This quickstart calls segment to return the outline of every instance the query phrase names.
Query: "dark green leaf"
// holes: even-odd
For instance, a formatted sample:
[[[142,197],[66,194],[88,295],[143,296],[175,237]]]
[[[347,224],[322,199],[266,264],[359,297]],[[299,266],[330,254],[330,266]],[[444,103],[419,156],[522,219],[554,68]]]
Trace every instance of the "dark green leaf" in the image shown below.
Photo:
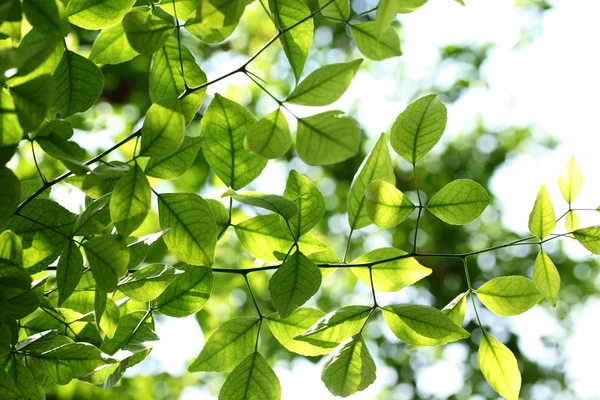
[[[27,19],[32,26],[48,34],[64,36],[69,33],[70,28],[67,19],[66,11],[62,2],[55,0],[23,0],[23,10]]]
[[[94,277],[98,285],[108,292],[112,292],[116,289],[118,281],[126,274],[130,256],[129,251],[125,243],[119,236],[113,235],[104,235],[86,241],[83,246]]]
[[[15,109],[20,124],[26,132],[30,132],[35,131],[43,121],[47,111],[51,104],[54,96],[55,82],[53,78],[49,75],[41,75],[17,86],[11,87],[10,92],[13,97]]]
[[[3,182],[0,186],[0,226],[3,226],[5,223],[13,214],[20,202],[21,192],[20,181],[11,170],[5,167],[0,167],[0,182]]]
[[[83,274],[83,260],[81,252],[78,246],[74,241],[70,241],[69,244],[62,253],[57,266],[56,278],[56,282],[58,289],[59,297],[58,304],[60,305],[73,293],[79,282]]]

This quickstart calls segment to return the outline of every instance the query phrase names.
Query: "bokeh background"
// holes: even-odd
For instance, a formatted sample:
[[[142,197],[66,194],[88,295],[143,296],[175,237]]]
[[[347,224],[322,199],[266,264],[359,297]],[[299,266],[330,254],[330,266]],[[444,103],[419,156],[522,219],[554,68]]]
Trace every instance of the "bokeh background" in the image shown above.
[[[466,8],[451,0],[432,0],[422,8],[395,21],[404,56],[379,62],[365,61],[346,95],[326,109],[341,109],[359,120],[363,137],[360,154],[345,162],[329,167],[308,167],[290,153],[282,160],[272,161],[249,189],[281,195],[289,169],[296,169],[315,182],[326,198],[328,212],[316,231],[341,257],[349,230],[345,210],[346,194],[356,170],[381,133],[387,132],[398,114],[413,100],[428,93],[438,93],[448,108],[448,129],[439,144],[417,166],[423,196],[430,197],[448,182],[458,178],[472,178],[487,188],[494,200],[479,220],[463,227],[448,226],[428,214],[421,222],[418,247],[426,252],[461,252],[484,248],[527,235],[527,219],[540,184],[546,184],[558,216],[568,208],[558,191],[557,176],[574,153],[586,179],[573,207],[595,209],[600,203],[600,165],[597,115],[600,89],[598,46],[600,3],[596,0],[517,0],[513,1],[467,0]],[[580,245],[566,238],[544,246],[561,273],[562,287],[556,309],[544,301],[520,317],[500,318],[480,308],[481,317],[489,332],[514,350],[523,374],[522,399],[600,399],[597,362],[600,352],[597,340],[600,310],[598,264]],[[187,373],[187,368],[217,325],[231,317],[255,313],[241,276],[216,275],[212,298],[198,315],[181,319],[157,317],[157,333],[162,339],[145,362],[128,371],[120,385],[107,392],[76,380],[50,395],[50,399],[215,399],[225,376],[217,373]],[[472,338],[439,348],[408,351],[385,327],[381,315],[366,327],[367,344],[377,363],[378,377],[374,384],[351,399],[497,399],[478,370],[476,352],[481,333],[469,306],[464,326],[472,333]],[[76,141],[94,155],[137,129],[150,102],[148,95],[149,57],[139,56],[128,63],[103,67],[105,90],[97,106],[75,118]],[[276,33],[257,1],[249,5],[237,31],[226,42],[210,47],[190,35],[182,36],[210,80],[234,69]],[[323,358],[305,358],[286,352],[263,327],[260,348],[274,366],[281,381],[284,400],[333,398],[319,379]],[[397,293],[377,294],[380,304],[413,302],[441,308],[467,287],[460,261],[427,258],[420,261],[435,271],[426,279]],[[316,17],[314,42],[304,74],[327,63],[344,62],[361,57],[346,26]],[[531,276],[536,246],[518,246],[470,258],[470,270],[475,287],[496,276],[516,274]],[[350,304],[370,304],[370,289],[348,271],[341,270],[324,280],[322,289],[309,305],[328,311]],[[216,91],[239,102],[260,117],[274,110],[278,105],[245,76],[238,74],[209,87],[203,111]],[[370,226],[354,233],[349,260],[378,247],[391,246],[410,250],[416,215],[390,231]],[[249,70],[264,79],[269,91],[283,99],[295,81],[278,42],[251,64]],[[216,198],[225,190],[200,154],[192,169],[174,182],[152,181],[159,192],[178,190]],[[244,268],[254,263],[230,230],[219,245],[216,266]],[[398,187],[414,201],[416,195],[411,166],[393,153]],[[52,189],[52,197],[73,211],[81,210],[84,195],[65,183]],[[269,273],[251,274],[251,281],[263,311],[273,310],[267,288]],[[96,34],[76,28],[68,38],[69,46],[86,55]],[[28,151],[11,161],[21,178],[38,175]],[[170,261],[160,240],[154,245],[147,262]],[[353,11],[359,14],[376,6],[376,0],[351,0]],[[155,214],[143,224],[138,235],[160,231]],[[579,212],[583,226],[598,223],[597,211]],[[47,176],[58,175],[62,168],[49,159],[43,161]],[[290,108],[297,116],[307,116],[324,110],[298,106]],[[253,210],[242,206],[234,213],[234,222],[256,214]],[[133,142],[114,155],[114,159],[130,159]],[[200,135],[199,119],[188,128],[188,135]],[[292,130],[296,121],[288,114]]]

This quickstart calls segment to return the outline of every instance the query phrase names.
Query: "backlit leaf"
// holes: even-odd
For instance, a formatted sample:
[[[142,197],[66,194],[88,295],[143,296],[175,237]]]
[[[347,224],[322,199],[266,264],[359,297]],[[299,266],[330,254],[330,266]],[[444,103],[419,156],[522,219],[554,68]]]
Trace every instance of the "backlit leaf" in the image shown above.
[[[465,179],[459,179],[449,183],[445,186],[432,198],[427,206],[428,210],[443,221],[449,224],[456,225],[460,225],[467,224],[478,218],[489,204],[489,197],[485,189],[479,184],[471,180]]]
[[[126,275],[129,259],[129,251],[124,241],[116,235],[105,235],[93,238],[85,242],[83,246],[95,280],[99,286],[103,288],[106,292],[112,292],[116,289],[118,281]]]
[[[79,282],[83,274],[83,260],[81,252],[78,246],[74,241],[70,241],[69,244],[62,253],[57,266],[56,280],[59,296],[58,304],[60,305],[73,293]]]
[[[148,176],[164,179],[174,179],[180,176],[188,170],[192,165],[197,156],[204,141],[204,137],[188,137],[186,136],[178,150],[172,154],[162,157],[151,157],[146,165],[144,172]]]
[[[576,162],[575,156],[573,155],[559,176],[558,181],[559,187],[562,194],[566,201],[570,204],[579,192],[583,183],[583,176]]]
[[[129,61],[138,55],[139,53],[131,47],[122,24],[118,23],[102,30],[93,43],[91,52],[89,59],[98,64],[118,64]]]
[[[321,220],[326,211],[324,198],[318,188],[307,178],[294,170],[291,170],[288,177],[284,194],[285,198],[291,200],[298,207],[298,213],[288,220],[294,235],[297,239],[307,233]]]
[[[285,154],[288,150],[291,144],[291,138],[288,123],[280,108],[267,115],[249,127],[245,140],[245,145],[249,150],[266,158],[272,159],[277,158]]]
[[[236,367],[228,376],[219,394],[219,400],[235,400],[258,399],[281,400],[281,389],[279,381],[275,373],[264,358],[257,352],[253,352]]]
[[[492,387],[499,394],[509,400],[518,400],[521,384],[521,376],[516,358],[510,350],[503,344],[485,332],[480,341],[478,356],[478,362],[482,373],[487,381]]]
[[[293,202],[281,196],[280,196],[249,191],[238,193],[234,191],[229,195],[237,201],[246,204],[258,207],[272,211],[280,215],[287,220],[288,220],[298,214],[298,209]]]
[[[539,191],[532,210],[529,216],[529,222],[528,224],[530,232],[539,239],[543,239],[552,233],[556,225],[556,220],[553,206],[546,190],[545,185],[542,185]]]
[[[510,316],[520,314],[528,310],[538,303],[543,297],[536,287],[533,281],[521,276],[506,276],[496,278],[489,281],[480,286],[475,292],[482,303],[491,311],[500,316]]]
[[[594,254],[600,254],[600,226],[596,225],[590,227],[579,229],[573,232],[574,237],[588,250]]]
[[[111,218],[120,234],[124,237],[128,236],[141,225],[146,217],[151,205],[151,189],[148,181],[144,173],[139,166],[136,165],[123,175],[117,183],[111,196],[110,207],[110,212]]]
[[[396,226],[407,218],[413,211],[415,207],[411,201],[400,191],[392,184],[381,179],[370,182],[366,189],[364,195],[364,207],[370,220],[374,222],[378,227],[385,228],[390,228]]]
[[[14,174],[11,170],[5,167],[0,167],[0,181],[3,183],[0,186],[0,226],[2,226],[13,214],[20,202],[21,192],[21,187],[19,179]]]
[[[335,21],[339,21],[340,20],[345,21],[349,18],[350,12],[350,5],[348,0],[319,0],[318,4],[321,9],[321,13],[324,17],[329,18]]]
[[[136,0],[71,0],[67,7],[67,12],[69,17],[69,21],[74,24],[83,28],[93,30],[108,27],[120,21],[127,12],[131,9]]]
[[[179,271],[171,266],[162,264],[153,264],[142,267],[132,274],[126,277],[119,282],[117,289],[132,299],[142,302],[147,302],[153,300],[159,296],[183,271]]]
[[[400,48],[400,40],[393,26],[389,26],[380,37],[378,34],[378,26],[376,21],[368,21],[351,25],[351,29],[352,35],[360,52],[366,57],[373,60],[382,60],[393,57],[401,56],[402,52]]]
[[[134,9],[125,15],[122,22],[128,40],[132,48],[140,53],[149,55],[154,53],[160,49],[166,41],[174,29],[173,25],[160,18],[155,16],[148,12],[138,9]]]
[[[273,313],[266,318],[270,329],[277,340],[288,350],[295,353],[307,356],[315,356],[329,353],[331,349],[326,349],[293,339],[304,332],[325,315],[325,313],[319,310],[305,307],[302,307],[297,309],[285,318],[283,318],[277,313]]]
[[[548,255],[544,251],[540,251],[535,260],[533,272],[533,280],[538,290],[545,296],[554,308],[556,306],[556,302],[560,288],[561,278],[554,264]]]
[[[464,292],[455,297],[452,301],[445,306],[441,311],[449,317],[456,325],[460,326],[463,324],[466,312],[466,306],[467,292]]]
[[[210,296],[213,284],[212,270],[207,267],[184,264],[176,267],[184,272],[184,274],[177,274],[172,282],[154,302],[155,307],[161,312],[172,317],[182,317],[194,314],[200,311]]]
[[[181,106],[178,101],[173,100],[162,104],[153,104],[148,110],[143,124],[141,137],[140,156],[156,156],[160,157],[169,155],[176,151],[181,145],[185,135],[185,120],[182,111]]]

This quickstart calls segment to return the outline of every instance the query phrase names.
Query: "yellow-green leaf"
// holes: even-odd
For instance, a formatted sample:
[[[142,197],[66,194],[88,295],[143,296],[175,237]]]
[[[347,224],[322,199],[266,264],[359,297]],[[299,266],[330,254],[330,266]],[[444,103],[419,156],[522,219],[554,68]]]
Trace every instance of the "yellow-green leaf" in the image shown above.
[[[552,233],[556,224],[556,220],[553,206],[546,190],[545,185],[542,185],[539,191],[533,208],[529,216],[529,224],[528,224],[530,232],[539,239],[543,239]]]
[[[485,332],[481,338],[478,354],[478,360],[481,371],[487,381],[492,387],[499,394],[509,400],[518,400],[521,384],[521,376],[515,356],[506,346]]]
[[[535,284],[538,289],[549,301],[554,308],[556,306],[556,302],[558,295],[561,281],[560,276],[554,264],[548,255],[544,251],[540,251],[537,256],[534,263],[533,278]]]
[[[558,178],[558,182],[560,190],[563,196],[568,203],[571,204],[573,200],[579,192],[583,183],[583,176],[576,162],[575,156],[573,155],[561,173]]]

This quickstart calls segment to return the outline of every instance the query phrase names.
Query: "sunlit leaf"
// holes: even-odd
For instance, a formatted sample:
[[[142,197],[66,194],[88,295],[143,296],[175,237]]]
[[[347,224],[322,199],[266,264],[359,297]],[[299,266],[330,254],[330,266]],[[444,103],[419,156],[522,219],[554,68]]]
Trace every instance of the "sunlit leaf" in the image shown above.
[[[115,235],[105,235],[96,237],[85,242],[83,246],[94,277],[97,283],[107,292],[112,292],[116,289],[118,281],[126,275],[129,259],[129,251],[124,241],[119,237]]]
[[[144,173],[139,166],[136,165],[123,175],[117,183],[111,196],[110,207],[110,216],[116,227],[118,232],[124,237],[128,236],[141,225],[148,213],[151,203],[151,189],[148,181]]]
[[[197,156],[204,141],[204,137],[188,137],[186,136],[178,150],[172,154],[162,157],[151,157],[145,167],[144,172],[148,176],[164,179],[174,179],[180,176],[188,170],[192,165]]]
[[[512,352],[503,344],[485,332],[481,337],[478,354],[478,362],[482,373],[487,381],[492,387],[499,394],[509,400],[518,400],[521,384],[521,376],[516,359]]]
[[[138,55],[139,53],[131,47],[122,24],[118,23],[102,30],[93,43],[91,53],[89,57],[93,62],[100,64],[118,64],[129,61]]]
[[[573,232],[574,237],[588,250],[594,254],[600,254],[600,226],[596,225],[590,227],[579,229]]]
[[[332,312],[323,317],[302,334],[293,339],[313,344],[312,345],[326,349],[335,348],[346,339],[359,333],[362,329],[367,319],[372,311],[372,307],[366,306],[347,306]]]
[[[270,329],[276,339],[288,350],[295,353],[307,356],[315,356],[329,353],[332,350],[322,348],[303,341],[294,340],[294,338],[304,332],[325,315],[325,313],[319,310],[305,307],[302,307],[297,309],[285,318],[283,318],[277,313],[273,313],[266,318]]]
[[[240,363],[228,376],[219,394],[219,400],[235,400],[258,399],[281,400],[281,390],[279,381],[275,373],[264,358],[256,350]]]
[[[22,128],[27,132],[31,132],[37,129],[43,121],[46,114],[53,100],[55,85],[55,79],[48,75],[42,75],[19,85],[11,87],[10,92],[13,98],[14,104],[14,108]]]
[[[573,200],[579,192],[583,184],[583,176],[576,162],[575,156],[573,155],[561,173],[558,178],[558,182],[560,190],[563,196],[568,203],[571,204]]]
[[[307,233],[321,220],[324,215],[326,210],[324,198],[318,188],[306,177],[294,170],[291,170],[288,177],[284,194],[285,198],[291,200],[298,207],[298,213],[288,220],[294,235],[297,239]]]
[[[361,53],[366,57],[373,60],[382,60],[393,57],[401,56],[402,52],[400,48],[400,40],[394,28],[390,26],[384,31],[382,35],[378,35],[378,26],[376,21],[368,21],[351,25],[351,31],[357,47]]]
[[[561,279],[557,269],[551,259],[544,251],[540,251],[535,260],[533,272],[533,281],[540,292],[546,297],[553,307],[556,306],[556,302],[560,288]]]
[[[463,292],[457,296],[441,310],[445,314],[457,325],[460,326],[463,324],[466,312],[466,306],[467,292]]]
[[[287,220],[288,220],[298,214],[298,209],[293,202],[281,196],[248,191],[239,193],[232,191],[229,195],[238,202],[258,207],[272,211],[280,215]]]
[[[521,276],[506,276],[496,278],[489,281],[480,286],[475,292],[482,303],[491,311],[500,316],[510,316],[520,314],[530,309],[541,300],[543,296],[538,290],[533,281]]]
[[[427,206],[427,209],[443,221],[449,224],[458,225],[467,224],[478,218],[489,204],[489,197],[485,189],[479,184],[471,180],[465,179],[459,179],[449,183],[440,190],[430,201]]]
[[[140,156],[167,156],[175,152],[181,145],[185,135],[185,120],[179,102],[174,100],[163,104],[153,104],[147,111],[142,129],[140,151]]]
[[[122,22],[128,40],[132,48],[140,53],[149,55],[154,53],[160,49],[166,41],[174,29],[173,25],[160,18],[155,16],[148,12],[138,9],[134,9],[125,15]]]
[[[184,274],[177,274],[172,282],[154,302],[155,307],[161,312],[172,317],[182,317],[194,314],[200,311],[210,296],[213,284],[212,270],[207,267],[184,264],[176,267],[184,272]]]
[[[59,296],[58,304],[60,305],[73,293],[79,282],[83,274],[83,260],[81,252],[78,246],[74,241],[70,241],[69,244],[62,253],[57,266],[56,280]]]
[[[390,228],[396,226],[407,218],[413,211],[415,207],[411,201],[400,191],[392,184],[381,179],[373,181],[366,187],[364,195],[364,207],[370,220],[374,222],[378,227],[385,228]]]
[[[70,22],[85,29],[101,29],[112,25],[120,21],[123,17],[132,7],[136,0],[71,0],[68,5],[66,10]]]
[[[542,185],[539,190],[537,197],[532,210],[529,216],[529,222],[528,224],[530,232],[539,239],[543,239],[552,233],[556,225],[556,220],[553,206],[546,190],[545,185]]]
[[[249,150],[266,158],[272,159],[277,158],[285,154],[291,145],[291,138],[288,123],[280,108],[273,112],[267,115],[249,127],[245,140],[245,144]]]
[[[153,264],[142,267],[132,274],[126,277],[119,282],[117,289],[132,299],[142,302],[147,302],[156,298],[177,278],[177,275],[183,273],[169,265],[159,264]]]
[[[318,4],[321,9],[321,15],[327,18],[331,19],[335,21],[345,21],[349,18],[350,12],[350,5],[348,0],[319,0]]]

